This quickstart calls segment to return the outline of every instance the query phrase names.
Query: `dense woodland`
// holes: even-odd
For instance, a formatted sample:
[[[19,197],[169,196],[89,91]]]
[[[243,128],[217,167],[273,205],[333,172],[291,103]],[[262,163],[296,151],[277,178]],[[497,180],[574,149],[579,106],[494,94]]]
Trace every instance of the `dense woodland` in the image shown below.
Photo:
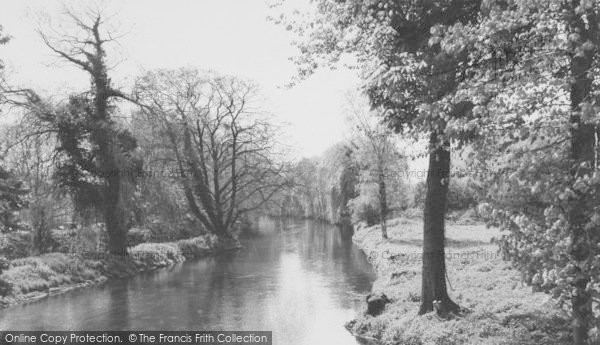
[[[587,344],[598,334],[600,283],[600,227],[598,140],[600,29],[600,5],[599,1],[469,0],[419,1],[373,0],[317,0],[314,13],[275,14],[271,20],[298,35],[298,83],[320,68],[332,67],[349,59],[364,81],[358,95],[348,99],[349,138],[318,156],[291,162],[275,139],[279,133],[258,101],[261,89],[250,80],[191,68],[151,71],[135,77],[135,88],[123,91],[111,83],[111,58],[106,47],[117,41],[100,12],[67,12],[68,33],[40,27],[39,33],[48,50],[89,77],[90,87],[63,99],[44,94],[0,75],[0,98],[4,113],[17,118],[3,126],[0,147],[0,215],[4,257],[9,260],[56,251],[70,252],[101,251],[116,256],[129,256],[130,247],[143,242],[159,243],[210,235],[213,240],[237,245],[239,236],[260,215],[313,218],[336,224],[380,224],[382,239],[387,239],[387,219],[409,212],[423,217],[423,266],[419,314],[460,315],[463,309],[448,296],[445,260],[445,221],[450,211],[470,208],[490,225],[506,229],[499,241],[501,254],[522,273],[523,282],[549,294],[567,310],[573,322],[573,344]],[[429,159],[426,180],[413,184],[403,174],[412,158],[403,148],[408,141],[424,142],[423,156]],[[0,45],[10,44],[10,33],[0,31]],[[285,12],[286,1],[274,3],[272,10]],[[452,172],[457,166],[465,168],[459,175]]]

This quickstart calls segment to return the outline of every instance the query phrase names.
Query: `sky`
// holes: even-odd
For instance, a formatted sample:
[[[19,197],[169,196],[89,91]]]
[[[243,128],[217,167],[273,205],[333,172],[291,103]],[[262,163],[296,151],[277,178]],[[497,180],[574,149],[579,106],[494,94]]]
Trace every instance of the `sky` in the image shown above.
[[[274,115],[274,119],[283,129],[282,140],[296,157],[317,155],[344,138],[346,118],[344,111],[344,93],[359,86],[359,79],[354,72],[341,68],[334,71],[322,70],[293,88],[284,87],[296,73],[295,65],[288,59],[298,51],[291,43],[294,38],[286,29],[267,20],[268,15],[276,15],[265,0],[117,0],[104,2],[114,15],[111,22],[124,34],[114,48],[118,53],[108,57],[118,64],[111,73],[112,83],[126,90],[132,85],[134,79],[145,71],[160,68],[194,67],[253,79],[260,85],[265,99],[265,109]],[[0,47],[0,56],[5,62],[10,80],[15,83],[53,94],[65,94],[87,88],[90,80],[84,72],[60,61],[44,44],[35,30],[42,12],[53,22],[58,24],[65,1],[55,0],[3,0],[0,23],[12,38],[8,44]],[[290,0],[300,9],[310,6],[309,0]]]

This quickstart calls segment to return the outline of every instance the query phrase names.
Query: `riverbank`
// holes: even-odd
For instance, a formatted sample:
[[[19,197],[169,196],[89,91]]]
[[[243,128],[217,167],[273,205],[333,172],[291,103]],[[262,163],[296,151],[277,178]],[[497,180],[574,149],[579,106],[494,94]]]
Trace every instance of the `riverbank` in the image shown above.
[[[562,311],[544,293],[533,293],[531,288],[522,284],[519,273],[503,260],[497,252],[497,246],[490,241],[499,234],[498,229],[488,229],[482,224],[461,225],[449,221],[446,231],[446,258],[448,277],[448,287],[451,298],[467,311],[464,316],[442,321],[434,312],[418,317],[421,284],[422,221],[410,219],[395,219],[389,221],[388,232],[390,239],[386,241],[382,240],[379,226],[360,228],[354,233],[353,240],[367,255],[378,275],[372,289],[374,293],[384,293],[391,301],[379,316],[370,316],[364,311],[346,326],[353,334],[378,344],[431,345],[471,344],[484,345],[500,344],[509,345],[545,344],[549,345],[570,343],[570,323]]]
[[[99,284],[111,279],[129,277],[141,272],[150,271],[169,266],[188,260],[200,258],[223,251],[235,249],[240,247],[239,243],[219,241],[213,234],[172,242],[158,243],[144,243],[128,248],[129,256],[124,258],[101,253],[76,254],[52,253],[36,256],[17,259],[10,261],[8,269],[4,270],[0,276],[1,288],[4,296],[0,298],[0,307],[6,307],[66,292],[78,288]]]

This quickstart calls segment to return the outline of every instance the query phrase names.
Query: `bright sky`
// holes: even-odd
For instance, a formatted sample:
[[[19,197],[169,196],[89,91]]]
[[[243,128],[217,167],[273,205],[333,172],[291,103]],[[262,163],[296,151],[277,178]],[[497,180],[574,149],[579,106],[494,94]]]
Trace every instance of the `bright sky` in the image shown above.
[[[276,116],[276,120],[285,125],[285,142],[293,148],[297,156],[310,156],[318,154],[334,143],[343,139],[345,116],[342,112],[345,92],[355,87],[359,81],[354,72],[342,69],[336,71],[322,70],[304,82],[289,90],[284,87],[295,73],[295,66],[288,58],[296,54],[296,50],[290,43],[293,38],[285,29],[266,20],[267,16],[274,14],[263,0],[128,0],[110,2],[109,7],[119,14],[116,18],[127,35],[120,39],[121,61],[111,75],[113,82],[127,89],[135,78],[145,70],[160,68],[195,67],[252,78],[260,84],[267,99],[266,108]],[[11,80],[20,84],[51,92],[67,93],[71,90],[80,90],[88,86],[88,78],[85,73],[61,62],[44,45],[35,31],[35,14],[43,11],[54,17],[62,11],[63,0],[3,0],[0,23],[13,39],[0,49],[0,55],[7,65]],[[300,6],[309,6],[309,0],[292,0]]]

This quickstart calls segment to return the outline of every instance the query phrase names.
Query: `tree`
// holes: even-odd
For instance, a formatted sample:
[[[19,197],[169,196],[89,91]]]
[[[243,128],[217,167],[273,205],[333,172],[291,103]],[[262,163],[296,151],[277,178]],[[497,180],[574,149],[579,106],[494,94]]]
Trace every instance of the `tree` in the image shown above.
[[[21,181],[12,173],[0,165],[0,223],[2,232],[7,232],[19,229],[21,225],[17,217],[17,213],[26,206],[27,202],[24,197],[28,192]],[[4,73],[4,64],[0,59],[0,105],[4,105],[7,101],[7,94],[11,92],[6,83]],[[0,46],[5,44],[9,41],[9,37],[4,35],[2,26],[0,24]],[[0,152],[0,163],[3,163],[5,152]]]
[[[359,167],[354,157],[354,149],[347,143],[341,142],[333,145],[320,155],[309,158],[304,158],[292,164],[288,172],[290,179],[290,185],[278,197],[275,202],[280,207],[280,213],[300,217],[315,219],[344,226],[351,226],[351,216],[350,201],[357,196],[357,187],[359,175]]]
[[[103,30],[105,23],[102,11],[92,10],[80,15],[68,10],[65,15],[73,26],[55,38],[46,33],[54,31],[38,29],[38,31],[46,46],[63,60],[79,68],[89,75],[91,80],[91,87],[88,92],[70,96],[67,103],[59,106],[51,106],[37,97],[29,96],[29,100],[34,102],[33,108],[42,120],[52,123],[56,128],[59,144],[58,150],[62,155],[62,159],[57,168],[56,175],[61,185],[69,189],[73,195],[76,208],[83,215],[93,209],[102,212],[109,239],[109,250],[112,255],[127,255],[128,208],[135,183],[135,179],[141,169],[141,159],[134,154],[137,146],[134,137],[113,119],[116,110],[114,101],[118,99],[129,99],[122,92],[114,88],[108,75],[109,69],[106,58],[106,45],[115,41],[114,34]]]
[[[56,137],[53,129],[38,121],[34,114],[26,114],[21,121],[5,126],[1,131],[2,138],[1,143],[5,148],[4,163],[23,181],[23,185],[29,191],[28,198],[28,210],[22,218],[28,221],[34,231],[34,247],[40,253],[46,253],[51,247],[50,229],[58,224],[58,220],[69,216],[72,209],[71,205],[52,181],[56,142]]]
[[[0,58],[0,105],[4,105],[7,100],[7,95],[11,92],[11,88],[7,84],[4,73],[4,63]],[[4,45],[8,43],[11,38],[3,32],[3,28],[0,24],[0,46]]]
[[[0,223],[2,232],[10,232],[20,229],[22,226],[18,219],[18,211],[26,207],[27,203],[26,199],[24,197],[29,191],[23,187],[23,182],[14,177],[10,172],[1,167],[0,168]]]
[[[492,174],[487,200],[493,209],[492,220],[510,230],[501,242],[503,250],[522,272],[526,282],[538,288],[552,293],[561,303],[570,301],[573,318],[573,338],[575,344],[587,344],[589,330],[595,318],[593,311],[594,299],[598,294],[598,262],[594,259],[600,238],[595,230],[599,222],[597,199],[598,192],[597,149],[598,64],[600,37],[598,1],[551,1],[543,4],[521,1],[506,3],[492,1],[487,4],[481,21],[477,25],[440,27],[435,29],[437,38],[448,52],[462,51],[467,46],[471,53],[469,77],[462,86],[462,96],[478,100],[475,111],[489,114],[486,123],[476,125],[486,131],[487,143],[502,151],[502,159],[486,166]],[[477,152],[483,157],[492,155],[487,149]],[[452,124],[459,126],[470,125],[466,122]]]
[[[403,193],[397,185],[401,183],[399,171],[405,170],[405,161],[396,147],[393,136],[393,131],[386,124],[381,122],[381,118],[365,111],[369,106],[359,101],[353,95],[348,95],[347,100],[352,125],[356,131],[351,140],[352,144],[356,149],[355,158],[362,166],[362,178],[359,197],[352,202],[356,211],[362,207],[377,208],[383,240],[388,238],[386,221],[389,213],[389,201],[390,197],[388,191],[392,186],[396,188],[391,192]],[[377,201],[377,205],[372,205],[371,194]],[[368,184],[374,184],[376,189],[369,188]],[[399,199],[403,195],[394,195]]]
[[[451,141],[464,142],[472,139],[477,132],[472,127],[450,132],[446,127],[450,119],[478,117],[472,111],[472,102],[455,102],[456,88],[463,75],[467,50],[458,55],[447,54],[437,42],[430,42],[432,28],[440,24],[466,24],[477,21],[481,0],[427,1],[404,1],[378,0],[370,2],[321,0],[317,2],[317,17],[309,23],[297,23],[293,20],[281,20],[305,38],[300,43],[301,55],[297,60],[300,67],[300,76],[305,76],[321,65],[331,65],[336,63],[347,53],[354,55],[366,81],[365,88],[373,107],[381,109],[385,117],[398,132],[411,132],[416,136],[427,135],[429,142],[429,170],[427,178],[427,192],[424,213],[424,229],[421,314],[434,310],[434,301],[438,301],[436,310],[440,314],[459,311],[459,306],[451,300],[447,293],[444,244],[444,220],[450,168],[450,157],[449,150]]]
[[[276,160],[275,129],[265,118],[264,113],[255,107],[257,92],[255,84],[237,78],[204,74],[196,70],[181,69],[150,72],[140,78],[137,83],[136,92],[143,113],[149,121],[156,124],[156,135],[164,139],[165,146],[174,158],[174,162],[181,177],[180,181],[191,212],[209,231],[226,240],[235,240],[234,227],[242,217],[266,204],[286,183],[283,173],[284,164]]]

